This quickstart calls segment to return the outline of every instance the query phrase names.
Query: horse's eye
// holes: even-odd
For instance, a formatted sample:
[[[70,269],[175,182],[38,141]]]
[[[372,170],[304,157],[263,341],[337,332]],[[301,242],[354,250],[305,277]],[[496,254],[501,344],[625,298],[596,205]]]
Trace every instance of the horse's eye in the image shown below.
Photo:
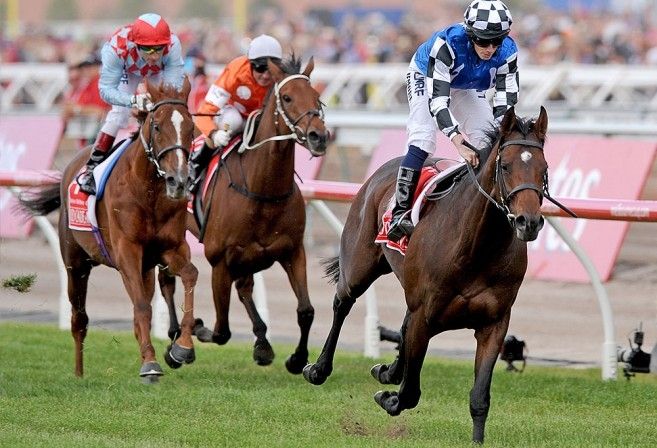
[[[503,164],[502,163],[501,168],[505,173],[508,173],[510,169],[510,165],[508,164]]]
[[[285,94],[282,97],[284,102],[289,103],[292,101],[292,98],[289,96]]]
[[[155,123],[153,127],[154,131],[159,132],[160,130],[159,124]]]

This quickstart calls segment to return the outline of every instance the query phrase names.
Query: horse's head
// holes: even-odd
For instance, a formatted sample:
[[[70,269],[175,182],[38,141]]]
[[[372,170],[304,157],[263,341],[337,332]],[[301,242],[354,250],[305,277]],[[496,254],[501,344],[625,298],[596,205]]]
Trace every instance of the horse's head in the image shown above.
[[[148,159],[155,165],[157,175],[164,178],[166,187],[166,193],[169,198],[177,200],[186,196],[186,186],[188,174],[188,167],[187,160],[193,137],[194,125],[191,115],[187,107],[187,98],[191,88],[190,81],[186,77],[181,91],[169,86],[156,86],[146,83],[146,88],[150,95],[154,105],[145,118],[140,130],[140,138]]]
[[[501,123],[497,154],[495,162],[495,175],[502,208],[506,211],[509,221],[515,230],[517,237],[524,241],[534,241],[544,224],[544,218],[541,213],[541,206],[544,193],[547,189],[547,171],[548,167],[543,151],[548,121],[546,110],[542,106],[538,118],[534,120],[524,120],[516,116],[513,106],[506,113]]]
[[[324,122],[324,117],[319,93],[312,87],[309,77],[314,67],[314,62],[312,56],[302,74],[298,72],[299,62],[292,56],[291,61],[284,61],[281,67],[269,60],[269,70],[274,80],[273,93],[276,104],[276,114],[281,116],[283,122],[279,122],[278,126],[282,129],[282,133],[290,131],[296,136],[296,140],[310,151],[313,156],[321,156],[325,154],[329,135]]]

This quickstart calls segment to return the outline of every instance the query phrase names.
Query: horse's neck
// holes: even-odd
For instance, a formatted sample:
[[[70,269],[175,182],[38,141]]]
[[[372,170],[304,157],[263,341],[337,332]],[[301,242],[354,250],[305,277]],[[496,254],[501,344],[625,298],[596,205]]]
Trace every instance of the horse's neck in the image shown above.
[[[152,196],[154,192],[152,182],[157,176],[155,167],[147,158],[145,151],[139,138],[138,138],[130,144],[130,145],[122,156],[117,167],[120,168],[120,175],[130,191],[133,191],[135,196],[140,197]]]

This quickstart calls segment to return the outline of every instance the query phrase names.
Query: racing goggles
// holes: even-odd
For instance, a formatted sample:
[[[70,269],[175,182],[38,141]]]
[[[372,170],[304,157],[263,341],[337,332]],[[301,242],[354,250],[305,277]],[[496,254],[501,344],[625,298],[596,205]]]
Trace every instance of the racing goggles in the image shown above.
[[[165,47],[165,45],[150,46],[144,45],[138,45],[138,50],[146,54],[151,54],[158,53],[163,51]]]
[[[503,42],[507,35],[489,39],[484,39],[473,35],[472,40],[478,47],[486,48],[491,45],[495,47],[499,47]]]
[[[251,66],[254,71],[258,73],[263,73],[268,70],[268,63],[267,58],[260,58],[251,61]]]

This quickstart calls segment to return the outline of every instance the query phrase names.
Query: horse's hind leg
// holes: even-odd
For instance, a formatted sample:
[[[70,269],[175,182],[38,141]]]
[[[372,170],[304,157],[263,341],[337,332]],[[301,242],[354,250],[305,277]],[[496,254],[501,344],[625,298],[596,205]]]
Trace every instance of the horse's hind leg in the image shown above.
[[[398,415],[402,410],[414,408],[419,401],[421,393],[420,386],[420,375],[431,334],[421,308],[411,313],[405,335],[404,351],[399,354],[403,357],[404,373],[399,392],[381,391],[377,392],[374,398],[377,403],[391,415]]]
[[[195,334],[200,341],[205,342],[213,342],[221,345],[226,344],[231,337],[231,333],[229,325],[229,318],[230,296],[232,281],[225,262],[220,261],[212,266],[212,286],[213,298],[216,316],[214,332],[204,326],[202,320],[198,319],[195,328]]]
[[[254,344],[253,357],[254,361],[259,365],[263,366],[270,365],[274,358],[274,351],[266,337],[267,327],[258,312],[253,299],[254,277],[250,275],[239,278],[235,282],[236,288],[240,301],[242,302],[253,325],[252,329],[256,339]]]
[[[301,374],[308,361],[308,340],[309,334],[314,318],[314,310],[309,298],[306,273],[306,256],[304,246],[300,244],[289,262],[280,262],[287,275],[298,302],[297,309],[297,322],[300,329],[300,339],[294,353],[289,356],[285,363],[287,370],[293,374]]]
[[[404,368],[404,359],[403,355],[405,348],[406,332],[411,313],[407,310],[400,332],[401,337],[401,341],[398,354],[395,359],[394,362],[388,365],[384,364],[378,364],[372,367],[371,372],[372,376],[382,384],[400,384],[402,380]]]
[[[75,375],[79,377],[83,377],[83,353],[84,341],[86,337],[88,328],[88,316],[86,310],[86,300],[89,276],[91,269],[91,265],[85,262],[81,262],[74,266],[67,266],[68,288],[68,295],[71,306],[71,331],[75,345]],[[86,254],[82,256],[86,257]]]
[[[170,323],[169,324],[168,337],[172,342],[180,336],[180,326],[178,322],[174,299],[176,283],[175,277],[169,272],[168,267],[158,267],[158,281],[162,295],[164,299],[168,309]]]
[[[483,443],[484,437],[485,425],[490,406],[490,389],[493,371],[496,362],[506,334],[510,317],[510,311],[502,320],[492,325],[475,330],[475,337],[477,341],[475,364],[475,378],[473,387],[470,393],[470,411],[473,422],[473,441],[476,443]]]

